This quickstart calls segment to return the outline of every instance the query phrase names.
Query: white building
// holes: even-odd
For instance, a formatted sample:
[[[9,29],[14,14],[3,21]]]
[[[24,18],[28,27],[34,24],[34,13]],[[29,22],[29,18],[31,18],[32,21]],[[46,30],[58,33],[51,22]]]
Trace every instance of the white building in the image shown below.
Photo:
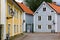
[[[6,0],[0,0],[0,40],[2,40],[6,39]]]
[[[56,5],[56,3],[49,3],[43,2],[35,12],[34,15],[34,32],[52,32],[50,31],[55,30],[55,32],[60,32],[60,6]]]

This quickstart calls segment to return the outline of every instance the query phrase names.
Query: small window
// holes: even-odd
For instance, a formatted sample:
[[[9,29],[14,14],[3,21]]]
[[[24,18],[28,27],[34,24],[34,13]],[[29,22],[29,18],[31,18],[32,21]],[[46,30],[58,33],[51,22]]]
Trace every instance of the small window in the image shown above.
[[[43,11],[46,11],[46,8],[43,8]]]
[[[41,20],[41,16],[38,16],[38,20]]]
[[[8,24],[8,33],[10,33],[10,24]]]
[[[14,25],[14,33],[16,33],[16,25]]]
[[[48,20],[52,20],[52,17],[50,16],[48,16]]]
[[[38,29],[41,29],[41,25],[38,25]]]
[[[53,12],[55,11],[50,11]]]
[[[17,13],[17,20],[18,18],[18,11]]]
[[[18,11],[14,10],[14,16],[17,17],[17,12]]]
[[[48,25],[48,29],[52,29],[52,26],[50,25]]]
[[[10,15],[10,8],[11,8],[8,4],[8,12]]]
[[[17,26],[17,33],[18,31],[18,24]]]

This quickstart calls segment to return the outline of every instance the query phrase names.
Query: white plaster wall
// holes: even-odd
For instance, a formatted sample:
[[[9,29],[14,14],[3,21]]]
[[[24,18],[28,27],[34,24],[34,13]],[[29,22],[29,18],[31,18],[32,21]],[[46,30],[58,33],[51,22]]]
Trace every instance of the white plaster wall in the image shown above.
[[[57,14],[57,32],[60,32],[60,15]]]

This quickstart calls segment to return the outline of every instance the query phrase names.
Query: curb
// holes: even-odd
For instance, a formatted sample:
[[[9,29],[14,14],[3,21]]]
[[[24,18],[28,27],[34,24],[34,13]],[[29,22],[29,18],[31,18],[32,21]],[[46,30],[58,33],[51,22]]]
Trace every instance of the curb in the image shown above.
[[[29,35],[25,34],[24,35],[15,39],[16,40],[22,40],[28,36]]]

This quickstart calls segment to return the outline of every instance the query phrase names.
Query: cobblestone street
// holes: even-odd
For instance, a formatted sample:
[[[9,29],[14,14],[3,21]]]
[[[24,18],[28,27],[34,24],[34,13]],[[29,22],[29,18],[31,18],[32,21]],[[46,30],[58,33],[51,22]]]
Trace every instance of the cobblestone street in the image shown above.
[[[23,37],[25,38],[19,39],[15,39],[18,40],[60,40],[60,35],[58,34],[51,33],[53,34],[49,33],[28,33],[27,36]]]

